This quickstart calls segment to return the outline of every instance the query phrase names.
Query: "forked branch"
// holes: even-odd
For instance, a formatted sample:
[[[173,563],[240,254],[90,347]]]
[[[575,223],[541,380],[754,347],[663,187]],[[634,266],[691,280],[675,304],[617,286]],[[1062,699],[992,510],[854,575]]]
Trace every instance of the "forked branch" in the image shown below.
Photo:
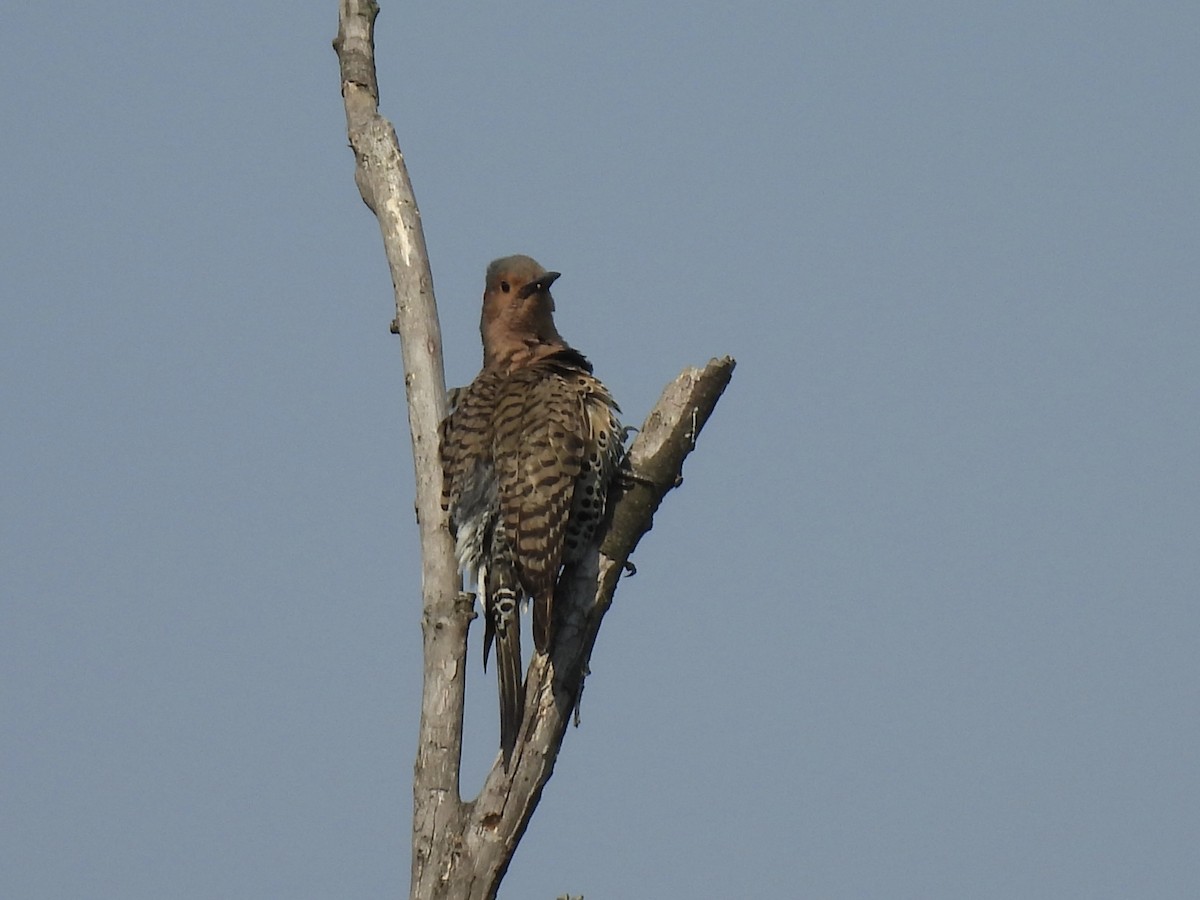
[[[493,898],[555,764],[568,722],[577,706],[595,639],[624,567],[666,493],[679,482],[682,465],[732,374],[732,358],[713,360],[702,369],[687,369],[668,386],[629,451],[629,468],[612,506],[611,522],[599,549],[563,575],[555,598],[556,634],[550,658],[535,656],[528,671],[525,725],[507,770],[497,760],[478,798],[464,803],[459,791],[468,626],[473,616],[471,599],[461,593],[458,568],[440,500],[441,469],[438,454],[438,427],[447,410],[439,326],[419,214],[393,127],[379,115],[372,26],[379,9],[373,0],[339,0],[339,32],[333,44],[339,58],[349,140],[356,159],[355,179],[362,197],[377,217],[393,281],[397,313],[391,327],[401,337],[416,480],[416,503],[422,551],[424,685],[414,783],[413,852],[411,898]]]

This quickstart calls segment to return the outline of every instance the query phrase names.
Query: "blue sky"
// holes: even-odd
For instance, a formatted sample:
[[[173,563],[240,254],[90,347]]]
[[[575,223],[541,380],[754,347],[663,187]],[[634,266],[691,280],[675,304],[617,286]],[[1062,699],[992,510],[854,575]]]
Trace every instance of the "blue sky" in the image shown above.
[[[1188,3],[824,4],[443,4],[421,9],[385,2],[376,30],[383,109],[396,125],[421,205],[443,324],[448,383],[465,384],[479,367],[478,304],[488,260],[520,251],[565,274],[555,287],[561,333],[590,357],[634,424],[681,367],[729,352],[740,361],[733,382],[623,584],[597,645],[583,710],[500,896],[927,898],[1174,898],[1200,895],[1200,603],[1200,176],[1197,167],[1200,8]],[[6,897],[384,897],[407,893],[410,784],[420,687],[419,570],[398,341],[388,333],[392,292],[375,224],[353,185],[333,50],[337,4],[70,4],[12,9],[0,40],[4,178],[0,592],[0,871]],[[496,753],[494,683],[470,670],[465,778],[476,785]]]

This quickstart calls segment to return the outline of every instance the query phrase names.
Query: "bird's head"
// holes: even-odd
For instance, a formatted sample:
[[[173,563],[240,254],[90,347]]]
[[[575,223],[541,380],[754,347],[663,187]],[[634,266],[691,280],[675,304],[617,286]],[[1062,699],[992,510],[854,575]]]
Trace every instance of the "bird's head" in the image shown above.
[[[556,330],[553,319],[554,301],[549,289],[561,273],[548,271],[529,256],[517,255],[494,260],[488,267],[483,300],[481,327],[484,349],[484,364],[518,366],[566,348],[566,344]]]

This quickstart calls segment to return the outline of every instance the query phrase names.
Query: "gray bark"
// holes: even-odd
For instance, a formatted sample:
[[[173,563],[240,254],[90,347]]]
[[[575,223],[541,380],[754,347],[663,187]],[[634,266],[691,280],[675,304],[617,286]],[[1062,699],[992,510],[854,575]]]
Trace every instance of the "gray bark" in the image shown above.
[[[476,799],[463,801],[459,785],[468,627],[474,615],[471,597],[461,593],[458,569],[440,500],[441,469],[438,454],[438,426],[447,411],[439,326],[419,214],[393,127],[379,115],[372,26],[379,9],[372,0],[339,0],[339,30],[333,45],[339,58],[349,140],[356,159],[355,179],[362,197],[378,220],[394,286],[396,316],[391,329],[401,337],[416,480],[416,505],[422,553],[424,683],[413,789],[411,899],[493,898],[551,774],[569,721],[576,710],[596,637],[624,567],[666,493],[679,483],[683,463],[732,374],[732,358],[715,359],[702,369],[688,368],[667,387],[629,451],[629,473],[614,497],[610,525],[590,557],[564,574],[556,600],[557,633],[549,657],[533,656],[527,675],[525,723],[507,771],[498,758]]]

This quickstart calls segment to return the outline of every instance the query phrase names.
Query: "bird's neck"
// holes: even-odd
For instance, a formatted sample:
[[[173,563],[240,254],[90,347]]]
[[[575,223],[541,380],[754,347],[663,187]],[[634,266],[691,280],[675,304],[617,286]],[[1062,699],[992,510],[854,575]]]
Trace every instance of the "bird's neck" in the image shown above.
[[[554,340],[544,340],[535,336],[528,336],[523,339],[508,340],[485,345],[484,368],[509,372],[532,365],[543,359],[568,349],[566,342],[556,335]]]
[[[485,319],[481,327],[484,349],[484,367],[511,371],[531,364],[570,347],[557,332],[552,317],[544,316],[534,320],[507,321],[501,318],[491,320]]]

